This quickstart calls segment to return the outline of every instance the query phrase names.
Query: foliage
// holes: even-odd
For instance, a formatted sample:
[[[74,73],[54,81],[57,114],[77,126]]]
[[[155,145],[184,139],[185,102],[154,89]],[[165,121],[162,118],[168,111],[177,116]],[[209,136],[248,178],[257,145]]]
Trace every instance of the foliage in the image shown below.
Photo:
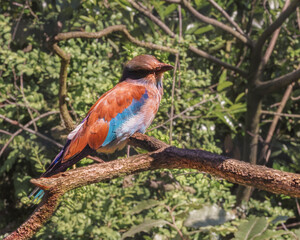
[[[61,32],[80,30],[94,32],[116,24],[125,24],[133,36],[141,40],[180,49],[180,68],[176,73],[174,110],[177,117],[173,120],[172,144],[181,147],[203,149],[220,154],[224,153],[239,158],[242,151],[241,139],[244,135],[244,125],[246,106],[245,98],[247,83],[245,79],[188,51],[188,44],[192,44],[233,65],[237,64],[242,56],[249,58],[248,52],[244,53],[241,44],[214,27],[195,20],[186,9],[182,8],[182,33],[184,41],[167,36],[151,21],[133,8],[129,2],[123,0],[105,1],[32,1],[0,1],[0,114],[23,125],[44,113],[58,110],[58,99],[60,59],[47,48],[47,38]],[[260,192],[255,192],[250,202],[237,209],[234,220],[231,216],[235,204],[234,185],[195,171],[183,170],[148,171],[125,179],[116,179],[108,183],[95,184],[71,191],[64,196],[56,213],[34,238],[39,239],[117,239],[128,237],[139,239],[178,239],[181,234],[191,239],[214,239],[218,238],[257,239],[293,239],[294,235],[283,230],[275,230],[280,221],[272,221],[279,216],[285,216],[295,222],[298,214],[293,199]],[[73,118],[79,123],[95,100],[117,83],[121,75],[123,63],[141,53],[153,54],[162,61],[174,65],[175,56],[165,52],[138,47],[127,40],[121,34],[117,33],[98,40],[73,39],[59,43],[60,47],[72,56],[68,74],[68,104]],[[24,221],[34,209],[28,202],[27,196],[33,187],[28,181],[33,177],[38,177],[59,150],[58,146],[23,130],[12,141],[1,157],[0,172],[0,235],[10,231]],[[282,170],[299,172],[299,122],[293,118],[283,117],[272,145],[274,150],[271,155],[269,165]],[[266,78],[273,78],[289,72],[294,69],[300,56],[299,39],[294,37],[294,16],[284,27],[265,72]],[[266,13],[260,4],[252,13],[251,1],[239,3],[235,1],[217,2],[246,29],[248,20],[253,15],[255,24],[251,26],[252,36],[258,36],[282,8],[284,1],[268,1],[270,11]],[[169,118],[172,99],[172,74],[166,73],[164,83],[164,96],[158,113],[147,134],[167,142],[170,138]],[[66,133],[59,113],[37,120],[36,127],[38,132],[64,145]],[[158,0],[143,2],[146,7],[154,7],[153,13],[164,21],[173,32],[179,33],[177,4],[168,4]],[[221,14],[204,1],[192,1],[193,6],[202,13],[223,21]],[[282,93],[268,95],[264,102],[264,109],[274,111],[272,104],[281,101]],[[1,129],[14,134],[20,128],[0,118]],[[297,101],[290,100],[284,110],[288,113],[300,112]],[[261,125],[262,133],[267,133],[271,117],[264,115]],[[102,155],[102,159],[109,160],[126,155],[123,151],[110,156]],[[0,145],[4,146],[11,136],[1,132]],[[216,218],[213,225],[209,214],[204,215],[205,211],[223,218]],[[187,224],[195,213],[195,221],[202,224]],[[244,61],[240,68],[247,69],[250,62]],[[78,166],[90,164],[91,160],[83,160]],[[292,96],[300,95],[298,85]],[[131,153],[141,151],[133,148]],[[250,237],[242,238],[246,233]],[[203,219],[196,218],[201,214]]]

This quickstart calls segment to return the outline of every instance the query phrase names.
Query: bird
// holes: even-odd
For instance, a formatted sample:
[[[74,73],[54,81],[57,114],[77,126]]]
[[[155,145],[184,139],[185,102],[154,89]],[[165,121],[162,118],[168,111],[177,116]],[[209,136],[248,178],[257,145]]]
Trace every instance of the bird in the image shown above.
[[[68,135],[66,143],[62,149],[53,160],[41,177],[50,177],[66,170],[77,162],[89,155],[98,152],[109,154],[124,148],[130,136],[137,132],[144,133],[152,122],[158,110],[163,94],[163,76],[165,72],[173,69],[172,65],[166,64],[161,62],[155,57],[151,55],[138,55],[126,63],[121,77],[118,83],[111,89],[102,95],[94,104],[90,109],[81,123]],[[44,190],[37,188],[29,195],[29,198],[34,197],[33,201],[37,202],[44,196]]]

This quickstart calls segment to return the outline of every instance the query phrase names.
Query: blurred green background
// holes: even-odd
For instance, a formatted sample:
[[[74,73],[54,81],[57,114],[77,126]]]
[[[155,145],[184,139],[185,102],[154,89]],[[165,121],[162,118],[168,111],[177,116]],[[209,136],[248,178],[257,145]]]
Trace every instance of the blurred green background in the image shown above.
[[[238,66],[247,72],[250,65],[251,51],[236,38],[220,29],[197,20],[191,12],[175,3],[156,0],[138,2],[167,25],[176,37],[169,36],[160,27],[125,0],[100,1],[56,0],[9,1],[1,0],[0,5],[0,124],[0,146],[5,148],[0,158],[0,238],[20,225],[35,209],[26,197],[34,187],[28,180],[38,177],[59,151],[59,146],[26,131],[16,133],[20,128],[17,123],[24,125],[44,113],[56,111],[27,127],[61,144],[65,142],[67,132],[59,113],[58,100],[60,60],[48,47],[47,39],[60,32],[78,31],[95,32],[116,24],[125,24],[132,36],[141,41],[150,42],[179,50],[179,62],[173,83],[173,71],[165,74],[164,94],[158,114],[146,134],[170,143],[170,122],[172,122],[172,145],[183,148],[200,149],[241,159],[245,132],[247,78],[199,56],[187,48],[192,45],[234,66]],[[300,220],[297,199],[256,190],[252,194],[250,200],[236,207],[236,185],[197,171],[167,170],[151,171],[73,190],[64,195],[57,210],[51,219],[36,235],[33,239],[122,239],[182,239],[226,239],[297,239],[300,235]],[[67,102],[73,120],[79,123],[97,98],[118,83],[124,63],[139,54],[152,54],[165,63],[175,64],[175,54],[140,47],[131,42],[119,31],[99,39],[74,39],[60,42],[58,46],[71,55],[67,84],[68,92]],[[240,26],[254,41],[276,19],[284,4],[282,0],[250,1],[221,1],[216,1]],[[270,157],[266,166],[286,171],[299,173],[300,159],[300,126],[298,117],[282,116],[279,121],[272,140]],[[264,74],[266,79],[276,78],[298,68],[300,53],[298,19],[294,12],[284,24]],[[189,3],[201,13],[229,25],[223,15],[207,1],[194,0]],[[299,113],[300,83],[296,83],[284,110],[288,114]],[[285,89],[265,96],[262,108],[266,111],[275,112]],[[260,120],[260,150],[274,116],[262,113]],[[113,155],[100,155],[107,161],[126,156],[126,149]],[[83,159],[76,167],[93,163],[92,159]],[[130,155],[144,151],[130,148]],[[172,103],[175,118],[170,121]],[[4,120],[3,116],[18,122],[10,123]],[[172,102],[172,84],[175,88]]]

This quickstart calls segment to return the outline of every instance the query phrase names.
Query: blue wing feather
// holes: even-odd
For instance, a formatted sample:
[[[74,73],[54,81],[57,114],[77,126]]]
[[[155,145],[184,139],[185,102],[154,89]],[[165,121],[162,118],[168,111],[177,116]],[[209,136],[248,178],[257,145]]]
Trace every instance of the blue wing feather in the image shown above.
[[[121,112],[117,114],[115,118],[111,119],[109,123],[109,130],[106,138],[102,145],[104,147],[110,144],[117,139],[117,132],[120,127],[129,119],[138,113],[143,105],[144,105],[149,96],[148,96],[147,89],[139,100],[133,99],[129,107],[128,107]],[[61,166],[61,160],[63,156],[65,150],[68,146],[72,140],[68,140],[65,146],[55,158],[45,172],[41,177],[48,177],[58,172],[65,171],[69,165],[73,165],[75,162],[89,154],[93,150],[88,146],[79,154],[75,156],[63,166]],[[28,196],[30,197],[34,195],[33,203],[38,203],[44,195],[44,191],[38,188],[37,188]],[[83,123],[90,116],[88,116],[81,122]],[[133,132],[129,134],[133,134],[135,130],[133,128]],[[119,139],[122,140],[124,139]]]
[[[104,147],[113,142],[117,137],[117,130],[129,119],[139,111],[144,104],[147,99],[148,99],[148,95],[147,90],[146,91],[139,100],[133,99],[131,105],[125,109],[120,113],[118,113],[116,117],[112,119],[111,120],[109,124],[109,131],[105,140],[103,144],[101,145]]]

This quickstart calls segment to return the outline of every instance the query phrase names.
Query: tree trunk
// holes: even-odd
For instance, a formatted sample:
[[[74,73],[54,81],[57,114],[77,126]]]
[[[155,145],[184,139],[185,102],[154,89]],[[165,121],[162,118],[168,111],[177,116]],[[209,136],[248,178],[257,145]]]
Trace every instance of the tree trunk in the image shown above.
[[[249,90],[247,97],[247,110],[245,122],[245,132],[243,152],[243,161],[248,162],[251,164],[256,165],[257,161],[258,152],[259,130],[260,117],[262,104],[262,96],[258,95],[252,90],[249,88],[255,88],[251,86],[247,89]],[[243,201],[248,202],[251,196],[253,189],[252,187],[245,187],[240,185],[237,190],[237,199],[236,206],[240,205]]]

